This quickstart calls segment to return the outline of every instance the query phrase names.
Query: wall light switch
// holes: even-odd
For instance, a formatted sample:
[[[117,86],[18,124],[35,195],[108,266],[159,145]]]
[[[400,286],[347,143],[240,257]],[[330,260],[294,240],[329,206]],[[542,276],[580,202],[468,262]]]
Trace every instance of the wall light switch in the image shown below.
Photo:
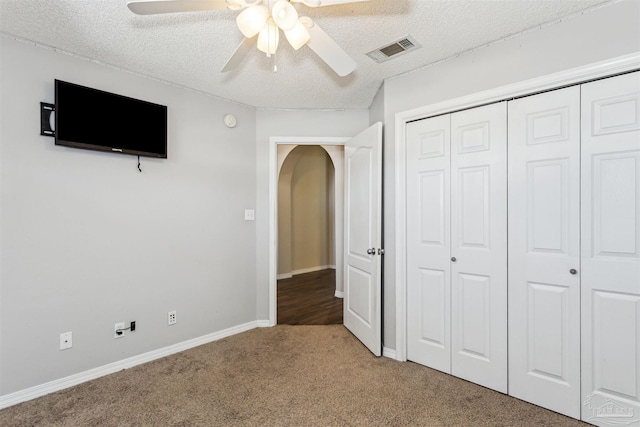
[[[255,211],[252,209],[245,209],[245,221],[254,221],[255,219]]]
[[[60,334],[60,350],[63,350],[68,349],[72,347],[72,332],[68,332]]]

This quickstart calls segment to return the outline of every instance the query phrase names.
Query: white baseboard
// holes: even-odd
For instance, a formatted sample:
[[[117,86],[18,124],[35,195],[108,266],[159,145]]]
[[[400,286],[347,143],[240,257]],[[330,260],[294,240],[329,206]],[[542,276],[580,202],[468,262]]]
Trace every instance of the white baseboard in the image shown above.
[[[397,360],[397,357],[396,350],[385,347],[383,347],[383,356],[389,358],[396,360]]]
[[[325,270],[331,268],[331,266],[327,265],[324,265],[320,266],[312,267],[301,269],[291,271],[291,274],[295,276],[296,275]]]
[[[340,298],[344,298],[344,292],[342,291],[337,291],[336,289],[335,293],[335,297]]]
[[[324,265],[320,266],[312,267],[302,269],[294,270],[288,273],[277,274],[277,280],[287,279],[292,277],[296,275],[309,273],[329,269],[336,269],[336,265]]]
[[[172,345],[135,356],[82,372],[63,378],[5,395],[0,396],[0,409],[8,407],[77,385],[81,383],[145,363],[180,352],[230,336],[238,334],[259,327],[273,326],[267,321],[260,320],[250,322]]]
[[[258,328],[271,327],[275,326],[275,324],[271,323],[270,320],[258,320],[256,323]]]

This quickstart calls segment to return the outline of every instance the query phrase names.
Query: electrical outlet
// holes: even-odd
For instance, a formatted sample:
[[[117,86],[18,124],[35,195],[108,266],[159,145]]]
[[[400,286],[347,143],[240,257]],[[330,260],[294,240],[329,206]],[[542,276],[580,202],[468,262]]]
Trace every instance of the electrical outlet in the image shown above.
[[[172,325],[177,323],[177,314],[175,310],[173,311],[169,311],[168,314],[168,325]]]
[[[124,337],[125,322],[119,322],[119,323],[115,323],[114,328],[114,338],[120,338]]]
[[[72,347],[72,332],[68,332],[60,334],[60,350],[63,350],[68,349]]]

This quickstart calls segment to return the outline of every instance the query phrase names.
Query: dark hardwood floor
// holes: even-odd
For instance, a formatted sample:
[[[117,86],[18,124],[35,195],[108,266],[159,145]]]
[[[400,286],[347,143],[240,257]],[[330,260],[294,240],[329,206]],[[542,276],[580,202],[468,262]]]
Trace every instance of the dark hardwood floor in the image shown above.
[[[328,269],[321,271],[303,274],[287,279],[277,280],[277,323],[292,325],[318,325],[343,324],[343,299],[335,297],[335,270]]]

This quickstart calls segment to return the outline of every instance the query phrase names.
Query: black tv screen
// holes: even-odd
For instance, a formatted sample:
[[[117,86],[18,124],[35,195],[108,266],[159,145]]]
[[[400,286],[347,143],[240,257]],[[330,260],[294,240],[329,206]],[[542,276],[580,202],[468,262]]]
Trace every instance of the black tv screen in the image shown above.
[[[55,145],[159,158],[167,158],[167,106],[160,105],[70,83],[55,79]]]

